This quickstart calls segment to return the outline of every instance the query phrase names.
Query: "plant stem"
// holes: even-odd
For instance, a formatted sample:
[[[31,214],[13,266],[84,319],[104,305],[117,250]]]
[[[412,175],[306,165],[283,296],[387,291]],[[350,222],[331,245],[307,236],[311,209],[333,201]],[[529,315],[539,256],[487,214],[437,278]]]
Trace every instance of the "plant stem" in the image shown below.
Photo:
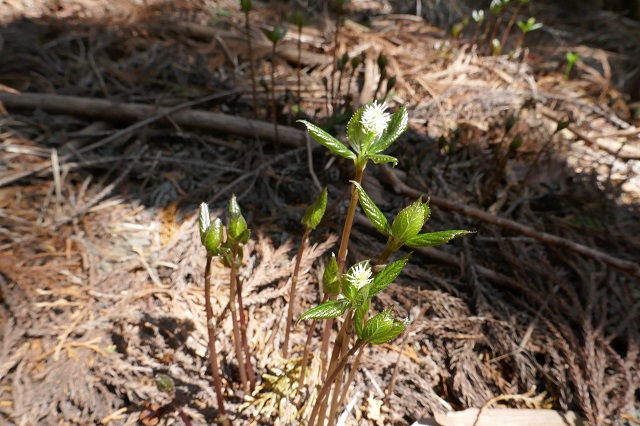
[[[206,320],[208,335],[208,341],[210,361],[210,368],[214,383],[214,387],[218,404],[218,410],[220,414],[219,419],[224,426],[228,426],[229,422],[226,416],[226,410],[224,405],[224,401],[219,371],[215,341],[215,323],[213,319],[213,312],[210,298],[211,296],[211,271],[212,257],[207,256],[204,276],[205,280],[205,302]]]
[[[340,276],[344,271],[350,235],[358,202],[358,194],[354,185],[351,190],[351,198],[341,238],[341,242],[337,257],[338,269]],[[329,343],[330,334],[333,324],[333,318],[326,320],[323,334],[321,350],[321,359],[322,365],[321,372],[321,376],[324,376]],[[361,185],[364,170],[366,163],[361,165],[356,165],[356,174],[354,180]]]
[[[334,40],[333,59],[330,86],[331,105],[333,110],[332,113],[335,113],[336,106],[337,104],[335,90],[335,76],[337,65],[338,39],[340,29],[341,25],[341,11],[337,11]]]
[[[340,248],[339,249],[337,259],[339,274],[343,274],[345,265],[350,235],[356,210],[358,203],[358,194],[355,186],[352,186],[350,203],[347,214],[341,238]],[[359,184],[361,184],[365,165],[356,165],[356,174],[354,180]]]
[[[519,2],[510,19],[508,23],[502,38],[500,46],[497,53],[498,57],[502,52],[502,49],[505,47],[507,40],[509,34],[516,20],[523,3]]]
[[[250,73],[252,84],[252,104],[254,116],[257,116],[257,92],[255,74],[255,67],[253,59],[252,43],[251,42],[250,28],[249,11],[245,12],[245,26],[247,39],[248,57],[249,62],[250,66]]]
[[[345,356],[341,358],[337,365],[330,373],[323,385],[319,393],[309,419],[309,426],[315,426],[315,419],[318,414],[321,405],[331,387],[333,381],[346,365],[350,357],[363,347],[366,341],[358,340]]]
[[[246,372],[245,364],[243,361],[243,354],[238,319],[236,315],[236,297],[237,269],[236,262],[238,250],[238,247],[234,245],[232,249],[231,260],[230,285],[230,300],[229,307],[232,320],[234,340],[236,356],[242,386],[246,394],[249,394],[250,390]]]
[[[496,19],[496,21],[492,32],[490,37],[488,41],[487,49],[485,53],[486,56],[489,56],[489,54],[493,54],[493,49],[492,42],[496,36],[500,25],[501,25],[502,19],[502,12],[500,12],[500,14]]]
[[[293,312],[294,310],[297,281],[301,262],[306,243],[309,237],[312,228],[307,227],[304,234],[296,257],[296,261],[291,280],[291,286],[289,294],[289,303],[287,315],[285,334],[283,345],[283,357],[287,358],[288,354],[289,344],[290,330],[292,326]]]
[[[339,400],[338,407],[342,407],[347,397],[349,388],[354,379],[356,373],[362,357],[365,351],[361,350],[357,354],[351,367],[351,370],[347,379],[344,385],[343,391],[341,395]]]
[[[301,371],[299,381],[299,388],[301,389],[304,383],[304,379],[306,371],[310,345],[313,334],[318,323],[318,320],[313,320],[309,326],[307,332],[307,340],[306,340],[302,358]],[[325,294],[322,300],[321,304],[326,302],[329,298],[329,294]]]
[[[332,358],[332,362],[330,365],[330,370],[334,361],[333,356],[336,355],[336,361],[338,356],[343,357],[347,353],[350,337],[352,330],[352,316],[348,314],[341,328],[335,343]],[[339,374],[334,381],[334,387],[331,400],[331,404],[329,410],[329,426],[335,426],[335,415],[339,407],[338,402],[341,392],[342,378]]]
[[[247,333],[247,322],[245,316],[242,294],[242,281],[238,279],[237,282],[237,294],[239,314],[240,327],[242,344],[245,358],[245,363],[250,389],[253,392],[255,388],[255,376],[251,361],[251,352],[248,344]]]
[[[275,136],[275,142],[277,146],[279,143],[279,132],[277,118],[277,105],[275,95],[275,69],[276,47],[277,43],[272,43],[272,53],[271,76],[271,86],[273,117],[274,128]]]

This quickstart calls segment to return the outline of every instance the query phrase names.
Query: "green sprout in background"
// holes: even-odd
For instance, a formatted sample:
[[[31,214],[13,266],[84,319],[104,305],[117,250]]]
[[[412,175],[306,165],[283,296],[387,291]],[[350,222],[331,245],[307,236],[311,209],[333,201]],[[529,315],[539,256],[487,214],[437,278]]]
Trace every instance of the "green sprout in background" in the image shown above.
[[[272,44],[272,52],[271,57],[272,61],[271,66],[271,95],[273,119],[274,126],[275,140],[277,145],[279,142],[279,134],[277,118],[278,114],[277,109],[278,111],[275,95],[275,87],[276,49],[279,42],[283,39],[287,32],[287,28],[275,25],[272,30],[262,30],[268,39]]]
[[[570,51],[566,53],[566,60],[567,62],[565,70],[565,77],[568,81],[569,80],[571,71],[575,63],[579,58],[580,57],[578,53]]]
[[[517,24],[521,31],[521,34],[516,44],[515,49],[517,51],[522,47],[526,34],[541,28],[543,24],[535,21],[537,20],[533,17],[530,17],[526,22],[518,21]]]

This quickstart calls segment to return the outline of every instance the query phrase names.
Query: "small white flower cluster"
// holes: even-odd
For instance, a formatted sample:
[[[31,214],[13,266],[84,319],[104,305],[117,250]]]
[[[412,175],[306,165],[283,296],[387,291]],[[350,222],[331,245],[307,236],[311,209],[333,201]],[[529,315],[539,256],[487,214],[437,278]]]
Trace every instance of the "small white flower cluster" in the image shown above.
[[[366,107],[362,114],[361,123],[367,132],[380,135],[385,131],[388,126],[391,116],[390,114],[386,112],[387,107],[384,103],[378,104],[375,100]]]
[[[347,275],[347,279],[355,285],[359,289],[373,281],[371,268],[369,266],[368,262],[362,262],[355,265],[348,271]]]

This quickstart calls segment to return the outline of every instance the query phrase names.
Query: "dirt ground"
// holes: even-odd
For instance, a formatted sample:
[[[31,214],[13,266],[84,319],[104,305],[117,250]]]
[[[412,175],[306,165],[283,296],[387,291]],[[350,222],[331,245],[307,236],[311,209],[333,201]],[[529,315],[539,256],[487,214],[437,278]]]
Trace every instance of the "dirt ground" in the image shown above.
[[[431,198],[432,215],[427,230],[468,229],[476,232],[442,247],[417,250],[403,273],[374,304],[377,310],[393,304],[397,315],[412,320],[407,332],[395,341],[366,351],[350,393],[345,425],[405,425],[438,413],[490,406],[572,412],[587,424],[640,425],[640,25],[617,12],[532,2],[519,9],[519,18],[534,17],[545,26],[528,34],[520,50],[515,26],[502,54],[494,57],[472,20],[457,38],[451,36],[456,23],[480,6],[472,1],[417,2],[353,0],[347,5],[335,43],[337,17],[322,1],[256,2],[250,16],[258,102],[254,110],[244,17],[238,1],[0,0],[0,423],[13,425],[110,424],[212,424],[218,410],[209,372],[203,286],[204,255],[196,224],[197,205],[206,200],[215,215],[223,216],[230,196],[235,193],[252,229],[241,272],[250,343],[259,384],[253,395],[243,395],[235,362],[228,306],[228,270],[215,263],[213,305],[219,324],[218,347],[227,405],[234,424],[303,424],[317,389],[318,359],[311,361],[309,389],[295,389],[306,328],[293,328],[291,357],[281,358],[289,283],[303,229],[299,219],[321,184],[329,189],[329,211],[304,252],[296,317],[320,301],[318,283],[331,252],[335,252],[349,196],[352,167],[307,137],[296,118],[310,119],[344,140],[345,118],[351,110],[384,93],[390,112],[407,105],[410,127],[389,152],[400,160],[396,168],[368,165],[363,187],[389,216],[422,195]],[[353,232],[349,263],[378,256],[386,241],[359,215]],[[290,27],[274,58],[263,31],[278,23]],[[315,19],[301,31],[281,18],[295,9]],[[176,383],[175,397],[157,390],[155,377],[167,373]],[[345,53],[362,61],[337,73],[333,63]],[[580,57],[566,78],[566,53],[577,52]],[[272,66],[277,107],[273,108],[264,89],[271,87]],[[387,56],[387,76],[380,76],[379,53]],[[503,36],[512,7],[495,36]],[[275,141],[273,114],[279,122],[279,140]]]

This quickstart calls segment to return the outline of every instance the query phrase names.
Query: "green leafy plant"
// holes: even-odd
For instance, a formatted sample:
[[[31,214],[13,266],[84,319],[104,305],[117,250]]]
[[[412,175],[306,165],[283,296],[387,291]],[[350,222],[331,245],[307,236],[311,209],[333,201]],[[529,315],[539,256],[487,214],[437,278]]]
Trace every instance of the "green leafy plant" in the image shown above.
[[[520,28],[521,32],[520,36],[516,44],[515,49],[516,51],[522,47],[526,34],[530,32],[542,28],[543,24],[535,21],[537,20],[534,17],[530,17],[526,22],[520,21],[517,22],[518,27]]]
[[[408,115],[404,106],[393,114],[386,113],[386,105],[374,101],[357,110],[347,125],[347,146],[320,128],[304,120],[300,120],[319,143],[340,156],[354,162],[355,174],[352,184],[351,196],[337,257],[332,257],[323,274],[325,297],[320,304],[304,313],[298,320],[326,321],[323,338],[321,359],[326,358],[328,337],[333,319],[344,315],[344,321],[338,332],[327,368],[324,383],[320,390],[309,419],[308,425],[323,424],[328,412],[330,425],[335,424],[335,414],[344,401],[353,373],[344,381],[344,369],[353,355],[357,355],[351,373],[357,368],[361,350],[369,344],[376,345],[385,343],[399,336],[405,329],[407,321],[393,317],[391,307],[379,313],[371,312],[371,300],[394,281],[407,263],[411,254],[406,254],[399,259],[388,263],[388,259],[404,246],[412,248],[443,244],[470,231],[456,230],[426,233],[420,232],[431,214],[428,204],[420,199],[401,210],[391,223],[369,196],[362,186],[363,173],[370,160],[377,164],[390,163],[395,166],[398,159],[382,153],[407,129]],[[345,270],[346,258],[353,221],[358,203],[379,232],[388,238],[385,248],[374,264],[369,258],[358,262]],[[328,396],[333,387],[333,395],[330,402]],[[348,347],[353,336],[354,342]],[[325,374],[324,365],[321,374]]]
[[[207,261],[205,269],[205,305],[209,338],[209,349],[212,359],[212,370],[219,406],[223,407],[219,374],[215,355],[215,324],[210,299],[210,281],[212,260],[214,256],[219,256],[225,266],[230,269],[230,293],[229,308],[233,329],[233,337],[238,369],[243,389],[247,394],[255,388],[255,378],[251,362],[251,356],[246,335],[246,327],[247,323],[244,312],[241,283],[238,279],[237,269],[242,258],[242,248],[248,241],[250,233],[235,196],[232,196],[229,203],[228,218],[228,224],[226,228],[222,225],[222,221],[218,218],[211,220],[208,206],[204,203],[200,205],[199,222],[200,236],[207,253]],[[221,417],[225,410],[221,407]],[[213,365],[215,360],[215,369]]]
[[[491,41],[487,47],[486,54],[488,55],[491,51],[492,55],[496,53],[496,37],[503,19],[503,13],[505,9],[509,6],[511,0],[492,0],[490,7],[490,11],[495,18],[493,28],[491,36],[487,39]]]
[[[286,324],[285,335],[283,343],[282,352],[285,359],[288,355],[290,330],[292,322],[298,276],[303,253],[311,231],[317,227],[325,213],[327,202],[327,190],[325,187],[321,192],[307,209],[301,221],[306,228],[298,252],[291,280],[291,285],[289,295],[289,303]]]
[[[262,30],[272,44],[272,52],[271,56],[272,60],[271,67],[271,95],[274,130],[276,143],[279,143],[279,134],[277,118],[278,114],[277,103],[275,95],[275,73],[276,49],[279,42],[283,39],[287,32],[287,28],[277,25],[271,30]]]
[[[565,70],[565,78],[568,80],[570,76],[571,71],[575,63],[579,58],[580,57],[578,53],[572,52],[567,52],[566,55],[566,60],[567,62]]]
[[[523,5],[529,3],[530,0],[519,0],[516,7],[514,9],[510,19],[504,32],[501,41],[501,45],[500,50],[497,54],[499,55],[506,44],[509,35],[514,24]]]
[[[288,16],[287,20],[292,24],[296,26],[298,30],[298,36],[297,49],[298,53],[297,70],[297,97],[298,107],[300,107],[301,99],[301,87],[302,49],[302,28],[312,22],[312,20],[307,18],[301,11],[297,11],[293,14]]]
[[[477,45],[479,32],[482,26],[485,21],[485,14],[484,10],[480,9],[481,10],[472,10],[472,19],[476,22],[473,32],[471,45]]]

